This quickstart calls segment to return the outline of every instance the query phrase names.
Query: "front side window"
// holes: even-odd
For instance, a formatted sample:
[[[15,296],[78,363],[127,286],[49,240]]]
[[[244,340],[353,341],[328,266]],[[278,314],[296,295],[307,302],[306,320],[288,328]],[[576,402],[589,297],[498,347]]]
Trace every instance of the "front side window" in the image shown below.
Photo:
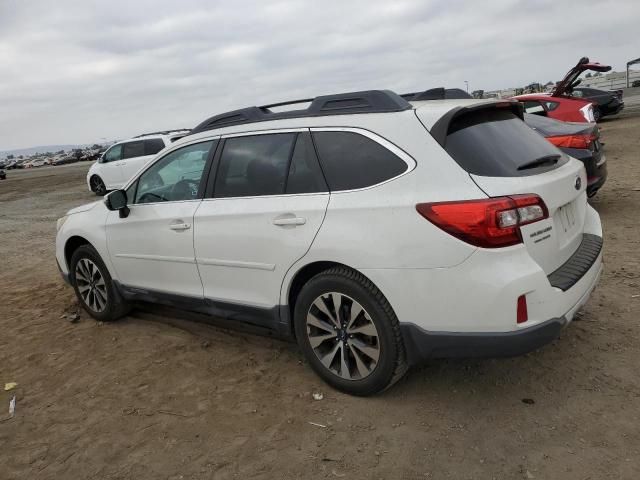
[[[284,133],[282,134],[269,134],[229,138],[225,140],[216,177],[214,189],[214,197],[219,198],[276,195],[283,194],[291,157],[297,133]]]
[[[369,187],[383,182],[404,173],[409,167],[403,160],[379,143],[369,138],[354,132],[322,131],[313,133],[313,139],[317,149],[320,162],[328,184],[331,191],[348,190]]]
[[[145,155],[144,150],[144,141],[135,141],[133,142],[128,142],[123,144],[123,150],[122,159],[133,158],[143,156]]]
[[[216,141],[210,141],[187,146],[173,151],[156,162],[141,175],[135,184],[135,204],[158,202],[190,200],[200,198],[202,186],[202,177],[209,153]]]
[[[119,160],[121,159],[122,151],[122,144],[119,144],[112,147],[106,151],[102,159],[102,163],[106,163]]]

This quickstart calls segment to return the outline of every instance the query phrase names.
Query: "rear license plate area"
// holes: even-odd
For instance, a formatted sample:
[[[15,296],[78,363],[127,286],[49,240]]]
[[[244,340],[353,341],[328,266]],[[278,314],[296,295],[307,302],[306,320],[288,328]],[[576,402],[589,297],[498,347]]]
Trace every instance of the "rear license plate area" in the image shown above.
[[[558,208],[557,215],[560,221],[560,224],[564,231],[564,232],[568,232],[574,228],[575,228],[577,222],[574,202],[570,202]]]

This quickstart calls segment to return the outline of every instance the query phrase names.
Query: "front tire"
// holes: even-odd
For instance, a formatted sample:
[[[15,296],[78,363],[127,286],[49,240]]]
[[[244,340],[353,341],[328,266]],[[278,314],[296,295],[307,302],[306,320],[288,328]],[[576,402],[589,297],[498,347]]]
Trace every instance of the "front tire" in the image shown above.
[[[123,300],[116,290],[108,270],[95,248],[89,245],[82,245],[73,253],[70,263],[70,280],[80,304],[95,319],[101,321],[114,321],[126,315],[130,309],[129,305]]]
[[[104,196],[107,192],[106,186],[101,178],[97,175],[93,175],[90,179],[90,183],[91,189],[97,196]]]
[[[387,300],[374,284],[361,274],[346,267],[334,267],[315,276],[303,287],[296,301],[294,313],[294,324],[297,341],[305,356],[316,373],[331,386],[346,393],[362,396],[372,395],[384,391],[401,378],[407,370],[404,347],[397,317]]]

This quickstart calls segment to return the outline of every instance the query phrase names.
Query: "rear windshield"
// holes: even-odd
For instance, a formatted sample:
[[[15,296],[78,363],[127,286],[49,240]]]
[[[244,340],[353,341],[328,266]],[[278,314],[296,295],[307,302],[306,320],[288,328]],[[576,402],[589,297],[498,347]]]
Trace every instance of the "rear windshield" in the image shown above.
[[[560,151],[530,128],[518,117],[509,110],[503,109],[484,109],[465,114],[454,119],[449,128],[445,149],[456,162],[469,173],[482,176],[505,177],[523,176],[542,173],[557,168],[568,160]]]

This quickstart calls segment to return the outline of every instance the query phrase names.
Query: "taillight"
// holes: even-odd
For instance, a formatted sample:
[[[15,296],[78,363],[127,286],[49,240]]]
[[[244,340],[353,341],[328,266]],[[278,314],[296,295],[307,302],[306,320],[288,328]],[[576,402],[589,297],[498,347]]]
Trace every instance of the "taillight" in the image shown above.
[[[422,203],[415,206],[418,213],[435,225],[453,236],[472,245],[487,248],[505,247],[522,243],[519,227],[548,218],[548,211],[542,199],[534,194],[526,194],[484,199],[428,203]]]
[[[565,135],[561,136],[554,136],[546,137],[549,142],[558,147],[572,148],[581,149],[587,149],[591,148],[593,141],[597,139],[597,135]]]

